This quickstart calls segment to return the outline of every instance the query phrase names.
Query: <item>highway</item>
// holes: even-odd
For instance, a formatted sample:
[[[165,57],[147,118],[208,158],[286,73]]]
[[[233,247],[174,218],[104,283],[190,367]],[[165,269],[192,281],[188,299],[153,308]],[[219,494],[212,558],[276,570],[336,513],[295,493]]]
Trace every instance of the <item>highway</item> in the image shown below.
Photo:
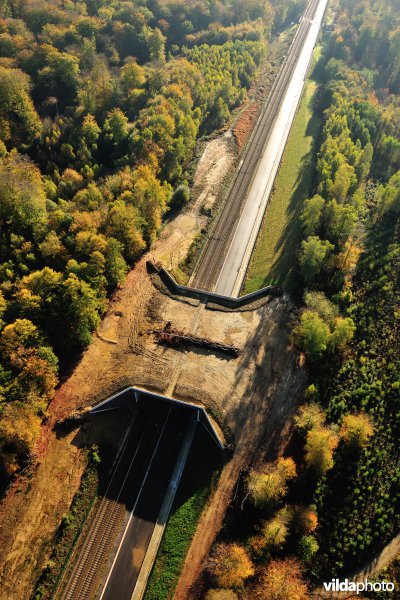
[[[155,450],[149,468],[149,474],[143,485],[143,488],[134,505],[128,505],[131,515],[110,570],[100,600],[130,600],[158,517],[160,512],[164,496],[179,450],[182,438],[188,424],[190,412],[184,411],[179,407],[170,405],[169,412],[158,441],[158,446]]]
[[[61,600],[89,600],[100,597],[105,600],[130,600],[160,511],[163,500],[179,451],[183,436],[188,425],[191,412],[166,402],[154,400],[138,410],[129,426],[120,454],[113,469],[110,480],[88,529],[84,534],[71,574],[61,585],[57,597]]]
[[[230,297],[238,297],[256,240],[293,121],[300,100],[313,50],[317,40],[328,0],[311,0],[303,15],[290,48],[248,144],[244,155],[231,186],[226,203],[218,216],[196,271],[190,283],[194,287],[211,291]]]
[[[58,600],[131,600],[164,500],[191,416],[191,411],[165,401],[153,399],[136,410],[127,428],[119,455],[111,472],[108,485],[97,505],[96,511],[83,534],[70,571],[65,576],[56,595]],[[291,46],[248,144],[245,154],[232,184],[227,201],[218,218],[191,284],[196,287],[235,297],[239,295],[243,280],[302,91],[306,74],[319,31],[328,0],[311,0],[304,13]]]

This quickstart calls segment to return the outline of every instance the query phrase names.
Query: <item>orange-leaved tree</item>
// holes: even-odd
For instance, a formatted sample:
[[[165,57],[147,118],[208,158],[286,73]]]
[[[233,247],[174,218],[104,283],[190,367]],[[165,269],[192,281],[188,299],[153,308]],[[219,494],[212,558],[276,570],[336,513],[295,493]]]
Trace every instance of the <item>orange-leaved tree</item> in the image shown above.
[[[207,567],[213,579],[219,587],[226,588],[237,587],[241,587],[246,579],[254,575],[254,567],[245,549],[238,544],[234,543],[227,544],[223,543],[219,543],[215,547],[208,561]]]
[[[283,560],[272,560],[265,569],[255,589],[255,597],[264,600],[308,600],[308,587],[302,576],[300,563],[295,558],[288,558]]]

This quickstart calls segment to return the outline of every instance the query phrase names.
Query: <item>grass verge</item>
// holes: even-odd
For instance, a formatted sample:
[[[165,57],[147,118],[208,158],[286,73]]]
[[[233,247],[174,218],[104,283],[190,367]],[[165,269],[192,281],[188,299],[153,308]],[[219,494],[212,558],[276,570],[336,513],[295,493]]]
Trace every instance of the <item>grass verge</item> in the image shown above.
[[[317,89],[317,83],[311,76],[306,82],[305,89],[288,140],[269,205],[265,214],[256,245],[250,263],[245,285],[245,293],[250,293],[269,284],[281,285],[293,292],[297,288],[296,255],[302,236],[300,217],[304,200],[309,196],[312,190],[314,167],[314,147],[320,131],[321,120],[313,111],[313,103]],[[316,49],[314,61],[318,59],[319,49]]]
[[[216,485],[222,461],[219,451],[213,448],[208,434],[198,430],[188,461],[164,535],[151,575],[145,596],[145,600],[171,600],[173,596],[188,551],[200,517],[211,493]]]
[[[68,513],[63,518],[61,524],[57,533],[52,554],[39,579],[34,593],[31,599],[38,600],[46,600],[52,598],[59,584],[67,564],[94,502],[97,496],[99,480],[98,458],[97,449],[92,449],[88,454],[88,464],[82,476],[80,486],[73,499]]]

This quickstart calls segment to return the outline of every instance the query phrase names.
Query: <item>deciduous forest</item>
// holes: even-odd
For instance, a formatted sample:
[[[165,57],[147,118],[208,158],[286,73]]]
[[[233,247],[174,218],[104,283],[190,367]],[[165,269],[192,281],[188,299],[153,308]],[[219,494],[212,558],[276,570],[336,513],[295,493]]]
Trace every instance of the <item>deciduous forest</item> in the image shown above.
[[[122,283],[130,266],[155,239],[169,210],[179,210],[189,197],[186,172],[197,138],[225,125],[233,109],[242,103],[267,50],[272,27],[281,27],[299,13],[299,5],[292,0],[278,1],[274,7],[262,0],[218,0],[214,2],[170,0],[27,0],[1,0],[0,5],[0,318],[1,475],[4,482],[18,470],[32,451],[61,370],[87,346],[107,307],[107,297]]]
[[[209,599],[223,598],[227,587],[233,595],[225,598],[247,597],[306,600],[312,588],[323,586],[320,582],[351,575],[374,558],[399,531],[400,489],[399,452],[400,414],[399,410],[400,362],[399,314],[400,286],[400,41],[400,2],[345,0],[332,7],[333,21],[324,35],[322,56],[314,71],[320,87],[313,108],[322,117],[322,128],[315,152],[314,182],[310,197],[305,199],[301,217],[303,239],[298,256],[298,269],[302,286],[298,293],[304,300],[293,325],[293,340],[305,358],[310,379],[303,403],[294,419],[293,435],[282,457],[273,463],[262,461],[244,477],[242,495],[232,508],[208,563]],[[385,579],[399,581],[398,564]]]

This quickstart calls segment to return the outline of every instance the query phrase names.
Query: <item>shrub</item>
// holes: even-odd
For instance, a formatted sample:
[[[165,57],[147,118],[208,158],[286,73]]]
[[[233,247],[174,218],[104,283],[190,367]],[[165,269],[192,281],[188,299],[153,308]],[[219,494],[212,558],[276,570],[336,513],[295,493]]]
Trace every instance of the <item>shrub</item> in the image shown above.
[[[177,187],[172,196],[170,204],[171,208],[178,210],[182,208],[186,204],[190,201],[190,189],[185,185],[181,185]]]
[[[309,310],[317,313],[324,321],[330,325],[333,325],[336,317],[338,317],[338,307],[326,298],[325,294],[321,292],[311,291],[305,292],[304,300],[306,305]]]
[[[296,467],[292,458],[285,459],[283,457],[274,463],[269,463],[265,465],[259,470],[252,470],[249,475],[247,482],[248,491],[253,503],[257,506],[262,507],[278,500],[286,494],[287,488],[287,481],[296,477]]]
[[[246,579],[254,575],[254,568],[250,559],[247,554],[246,550],[238,544],[234,543],[228,544],[221,543],[216,545],[208,561],[208,569],[213,579],[219,587],[226,588],[237,587],[241,587]]]
[[[314,536],[310,535],[305,535],[300,539],[298,547],[299,555],[302,560],[306,563],[310,563],[314,556],[318,551],[319,547],[318,543]]]

